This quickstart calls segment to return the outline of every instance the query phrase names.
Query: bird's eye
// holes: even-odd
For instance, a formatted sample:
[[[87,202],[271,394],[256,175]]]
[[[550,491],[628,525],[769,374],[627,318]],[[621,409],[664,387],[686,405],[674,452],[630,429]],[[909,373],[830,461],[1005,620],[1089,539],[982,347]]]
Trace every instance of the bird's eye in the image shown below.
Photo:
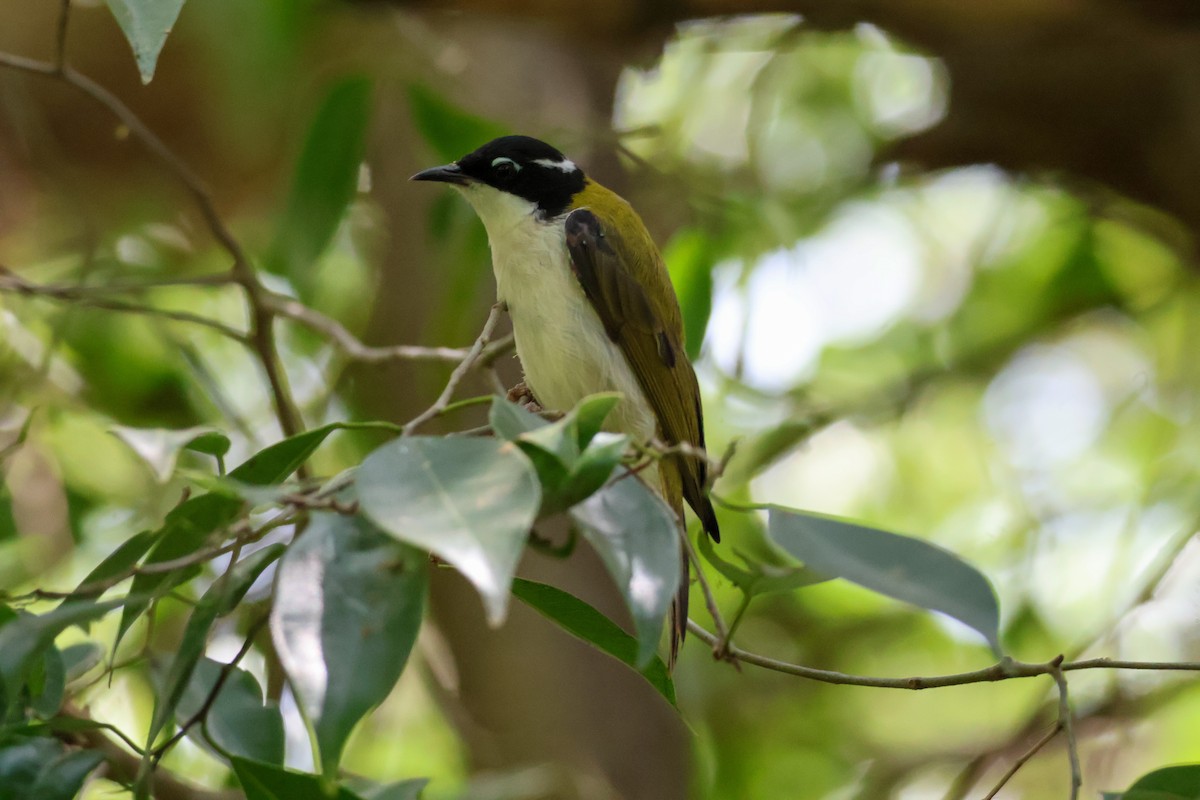
[[[508,179],[516,175],[520,170],[520,166],[511,159],[504,157],[499,157],[494,159],[491,166],[494,174],[499,178],[504,179]]]

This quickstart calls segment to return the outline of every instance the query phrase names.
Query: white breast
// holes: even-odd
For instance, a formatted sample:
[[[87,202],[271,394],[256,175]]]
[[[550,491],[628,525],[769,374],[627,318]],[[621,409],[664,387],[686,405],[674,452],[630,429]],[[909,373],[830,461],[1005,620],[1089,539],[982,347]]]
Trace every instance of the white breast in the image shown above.
[[[562,219],[542,221],[535,216],[533,205],[520,198],[485,187],[469,187],[464,193],[486,225],[500,300],[506,301],[513,324],[517,352],[524,370],[526,383],[546,409],[568,410],[586,395],[604,391],[620,391],[626,399],[616,408],[605,427],[645,441],[655,435],[655,417],[621,350],[610,340],[570,268]]]

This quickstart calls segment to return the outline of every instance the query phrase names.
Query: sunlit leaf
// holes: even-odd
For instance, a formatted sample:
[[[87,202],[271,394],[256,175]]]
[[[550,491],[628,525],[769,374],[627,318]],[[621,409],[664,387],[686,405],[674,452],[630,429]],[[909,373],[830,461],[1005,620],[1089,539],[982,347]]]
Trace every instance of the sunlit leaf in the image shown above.
[[[677,517],[661,498],[632,474],[615,481],[572,509],[569,514],[600,556],[617,585],[633,617],[638,643],[636,665],[644,665],[652,658],[660,638],[664,619],[681,579],[680,547]]]
[[[276,704],[264,704],[262,688],[252,674],[234,666],[206,714],[205,732],[220,749],[230,754],[272,764],[283,764],[285,739],[282,715]],[[207,658],[200,658],[177,705],[177,714],[185,720],[200,710],[211,693],[225,665]],[[193,736],[200,728],[193,727]]]
[[[481,592],[490,624],[499,625],[505,618],[510,582],[540,505],[540,491],[531,463],[513,443],[481,438],[403,437],[378,448],[360,465],[355,482],[362,511],[378,526],[397,539],[433,553],[459,570]]]
[[[316,736],[323,772],[335,776],[343,747],[357,722],[388,695],[403,670],[419,629],[427,581],[427,556],[392,540],[365,520],[328,513],[315,514],[308,530],[291,547],[278,569],[271,621],[272,637],[299,703]]]
[[[107,0],[108,6],[133,50],[142,82],[149,83],[153,78],[160,53],[185,1],[183,0]]]
[[[370,117],[371,83],[366,77],[355,76],[342,80],[333,86],[325,97],[312,122],[294,172],[292,184],[285,209],[278,223],[269,261],[274,269],[288,276],[304,298],[310,297],[314,263],[329,246],[346,211],[357,192],[359,169],[365,157],[366,135]]]
[[[493,139],[504,135],[509,132],[500,125],[462,110],[446,101],[441,94],[419,85],[410,85],[408,92],[409,106],[414,123],[425,142],[443,162],[454,161]]]
[[[994,589],[981,573],[954,554],[928,542],[871,528],[843,520],[776,507],[770,510],[769,531],[771,538],[788,552],[821,574],[843,578],[895,599],[949,615],[980,632],[998,655],[1001,651],[998,635],[999,609]]]
[[[567,632],[615,658],[641,674],[670,704],[675,705],[674,686],[665,664],[656,654],[642,667],[638,667],[639,643],[614,622],[585,602],[564,591],[545,584],[518,578],[513,582],[513,595],[561,627]]]

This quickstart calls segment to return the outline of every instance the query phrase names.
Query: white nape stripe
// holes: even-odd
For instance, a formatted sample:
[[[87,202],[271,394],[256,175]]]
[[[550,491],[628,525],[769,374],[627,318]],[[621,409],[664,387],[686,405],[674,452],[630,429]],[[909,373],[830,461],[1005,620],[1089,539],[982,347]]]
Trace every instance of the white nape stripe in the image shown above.
[[[533,163],[549,168],[558,169],[566,173],[578,171],[578,168],[573,161],[566,159],[560,161],[556,161],[551,159],[536,159]]]

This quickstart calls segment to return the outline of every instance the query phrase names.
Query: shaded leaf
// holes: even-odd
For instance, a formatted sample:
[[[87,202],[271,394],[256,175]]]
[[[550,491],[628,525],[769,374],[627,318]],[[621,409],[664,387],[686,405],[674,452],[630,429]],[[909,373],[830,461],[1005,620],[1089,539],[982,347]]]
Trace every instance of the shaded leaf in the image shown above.
[[[1104,794],[1105,800],[1200,800],[1200,764],[1189,764],[1162,768],[1149,773],[1140,778],[1124,792]]]
[[[435,554],[459,570],[481,592],[490,624],[499,625],[505,616],[510,583],[523,547],[540,505],[540,491],[531,462],[511,443],[492,439],[468,438],[405,437],[388,443],[374,451],[361,465],[355,480],[362,511],[387,534]]]
[[[200,441],[202,447],[218,447],[223,440],[226,452],[229,446],[228,438],[208,427],[196,427],[179,430],[156,428],[151,429],[122,426],[112,426],[109,431],[132,450],[149,468],[158,483],[166,483],[173,476],[180,452]]]
[[[31,708],[42,717],[51,717],[57,714],[62,703],[65,689],[65,669],[62,653],[53,645],[44,652],[42,660],[34,669],[38,679],[36,689],[32,678],[29,683]]]
[[[843,578],[895,599],[949,615],[980,632],[998,655],[1002,652],[998,637],[999,609],[994,590],[983,575],[956,555],[928,542],[875,529],[839,519],[775,507],[771,508],[768,527],[771,538],[789,553],[820,573]]]
[[[564,591],[542,583],[516,578],[513,584],[514,595],[574,636],[592,645],[638,672],[671,704],[676,704],[673,683],[665,665],[659,657],[653,656],[644,667],[638,668],[639,642],[590,605]]]
[[[246,800],[362,800],[356,794],[343,787],[332,788],[327,792],[323,779],[319,776],[287,769],[242,758],[233,758],[231,762],[235,773],[245,792]]]
[[[309,529],[291,547],[278,568],[271,624],[273,641],[300,706],[315,733],[323,772],[334,776],[344,745],[357,722],[388,695],[402,672],[419,629],[427,583],[426,555],[399,544],[362,519],[320,512],[313,515]]]
[[[448,162],[456,160],[489,141],[509,133],[505,128],[491,121],[464,111],[446,101],[440,94],[420,85],[411,85],[408,90],[409,105],[414,124],[424,140],[443,161]]]
[[[130,45],[135,56],[142,82],[149,83],[154,75],[159,55],[183,5],[184,0],[107,0],[107,4]]]
[[[56,637],[69,626],[98,618],[121,604],[122,599],[101,603],[76,605],[61,607],[42,615],[20,614],[15,619],[0,627],[0,684],[3,688],[6,703],[11,704],[37,661],[53,644]]]
[[[101,752],[84,750],[65,753],[45,765],[32,787],[28,796],[30,800],[72,800],[76,797],[90,773],[104,761],[105,756]]]
[[[234,666],[207,713],[205,731],[217,747],[229,754],[272,764],[283,764],[285,740],[282,714],[275,704],[264,705],[263,692],[256,678],[246,671]],[[189,718],[199,711],[212,691],[224,665],[209,658],[200,658],[178,703],[177,712],[183,718]]]
[[[313,264],[329,246],[346,211],[357,192],[359,169],[366,156],[366,137],[370,115],[371,83],[366,77],[354,76],[342,80],[331,88],[314,117],[294,172],[292,184],[283,215],[278,222],[269,260],[276,271],[286,274],[299,289],[302,298],[311,298]]]
[[[106,557],[82,580],[75,590],[77,592],[86,587],[107,582],[127,573],[156,542],[156,531],[144,531],[129,538]],[[66,598],[59,606],[81,602],[83,598]],[[101,594],[97,590],[96,595]]]
[[[677,517],[661,498],[633,475],[623,476],[571,509],[570,515],[600,556],[617,585],[632,615],[638,642],[636,665],[644,665],[654,656],[667,612],[681,580],[680,545]]]
[[[104,649],[99,643],[90,641],[76,643],[68,646],[62,650],[62,655],[65,673],[65,678],[67,682],[77,679],[99,664],[103,660]]]
[[[162,528],[150,535],[157,540],[146,560],[147,564],[161,563],[185,557],[199,550],[216,531],[231,524],[242,509],[242,501],[238,498],[211,493],[188,499],[169,513]],[[229,473],[230,481],[259,486],[278,483],[290,476],[320,445],[333,431],[350,426],[339,423],[334,423],[284,439],[261,450]],[[135,596],[125,606],[114,646],[114,650],[133,623],[149,605],[151,596],[164,593],[196,574],[198,566],[169,572],[138,574],[133,580],[130,594]]]
[[[104,759],[103,754],[93,751],[80,751],[66,752],[62,744],[49,737],[11,741],[5,746],[0,746],[0,796],[8,800],[71,800],[75,798],[87,777]]]
[[[148,746],[152,743],[173,714],[190,680],[196,664],[204,653],[209,633],[216,619],[231,612],[265,568],[282,555],[285,545],[274,544],[252,553],[234,565],[232,569],[213,583],[192,611],[177,650],[169,668],[162,687],[155,697],[155,708],[147,738]]]

